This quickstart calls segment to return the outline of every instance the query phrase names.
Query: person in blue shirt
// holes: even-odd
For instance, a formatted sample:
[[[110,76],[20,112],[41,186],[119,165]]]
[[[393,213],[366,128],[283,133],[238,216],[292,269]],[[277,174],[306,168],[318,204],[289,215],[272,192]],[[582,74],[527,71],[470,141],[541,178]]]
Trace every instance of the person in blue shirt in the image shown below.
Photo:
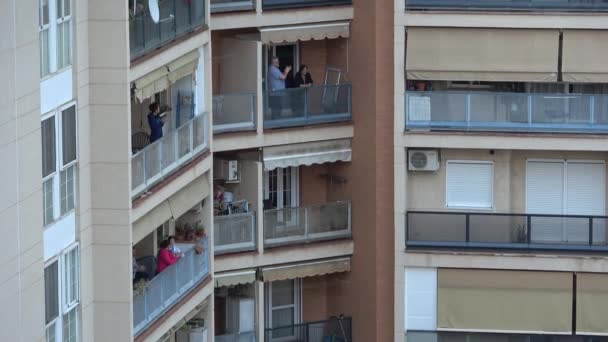
[[[280,71],[279,66],[279,61],[278,57],[272,57],[268,70],[267,80],[268,80],[269,99],[271,110],[271,114],[273,118],[279,117],[284,106],[284,97],[285,95],[283,90],[286,88],[286,80],[291,70],[291,66],[286,66],[283,72]]]
[[[149,108],[150,112],[147,117],[149,126],[151,131],[150,134],[150,143],[152,143],[159,139],[163,137],[163,130],[164,122],[160,115],[160,105],[155,102],[150,104]]]

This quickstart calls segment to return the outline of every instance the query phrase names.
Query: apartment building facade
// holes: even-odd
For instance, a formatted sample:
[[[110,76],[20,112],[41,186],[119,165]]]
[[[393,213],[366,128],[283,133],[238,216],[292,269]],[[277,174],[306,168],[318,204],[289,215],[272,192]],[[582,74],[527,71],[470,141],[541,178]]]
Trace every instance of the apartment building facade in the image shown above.
[[[602,312],[607,278],[605,271],[606,151],[603,134],[606,111],[603,104],[605,65],[600,50],[605,49],[605,1],[423,1],[395,1],[395,217],[395,341],[605,341],[606,327]]]
[[[10,245],[2,255],[3,316],[0,339],[10,341],[223,341],[346,340],[385,340],[392,329],[380,329],[381,324],[391,326],[392,304],[381,303],[377,297],[392,296],[391,236],[371,229],[387,215],[367,215],[381,203],[389,211],[391,201],[375,200],[390,192],[390,187],[377,187],[379,177],[391,183],[393,178],[379,175],[371,161],[379,148],[391,147],[389,125],[375,126],[376,110],[389,118],[393,111],[384,105],[393,92],[382,91],[368,99],[378,68],[392,57],[369,47],[373,39],[391,31],[390,22],[371,16],[354,17],[354,13],[379,11],[384,2],[316,1],[264,1],[254,2],[166,0],[162,1],[105,1],[30,0],[6,2],[7,26],[2,38],[5,85],[2,156],[6,186],[2,192],[1,225]],[[305,87],[271,88],[268,76],[275,56],[280,68],[294,67],[286,83],[295,82],[299,65],[307,64],[313,84],[301,77]],[[166,268],[156,267],[170,236],[179,250],[179,260]],[[382,163],[390,166],[392,153],[383,154]],[[153,124],[162,126],[160,135],[149,130]],[[355,239],[370,243],[355,250]],[[383,146],[373,140],[381,136]]]

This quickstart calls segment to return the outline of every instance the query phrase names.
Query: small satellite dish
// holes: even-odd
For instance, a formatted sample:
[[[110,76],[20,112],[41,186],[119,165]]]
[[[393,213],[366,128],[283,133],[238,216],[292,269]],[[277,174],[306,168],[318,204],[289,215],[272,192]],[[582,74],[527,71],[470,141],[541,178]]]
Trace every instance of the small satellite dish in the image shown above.
[[[150,14],[151,17],[154,23],[159,23],[160,19],[160,13],[159,9],[158,0],[148,0],[148,6]]]

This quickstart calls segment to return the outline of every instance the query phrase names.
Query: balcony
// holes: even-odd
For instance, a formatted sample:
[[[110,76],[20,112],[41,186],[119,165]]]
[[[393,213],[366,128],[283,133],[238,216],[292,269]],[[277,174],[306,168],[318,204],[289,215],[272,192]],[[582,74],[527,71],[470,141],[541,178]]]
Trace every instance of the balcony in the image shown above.
[[[262,6],[263,10],[276,9],[296,8],[303,7],[325,6],[332,5],[351,5],[353,0],[262,0]]]
[[[255,250],[257,245],[257,232],[256,227],[255,212],[247,212],[249,213],[236,214],[214,217],[214,251],[216,255],[221,254],[248,251]]]
[[[319,241],[349,238],[352,236],[351,225],[351,205],[350,201],[340,201],[304,207],[264,210],[264,247],[271,247],[307,243]]]
[[[406,247],[456,248],[473,249],[551,250],[558,251],[608,251],[608,241],[607,237],[608,217],[604,216],[560,215],[493,213],[450,212],[432,212],[410,211],[406,214]]]
[[[492,1],[486,0],[406,0],[406,9],[416,10],[421,9],[427,10],[432,9],[477,10],[497,10],[538,11],[556,10],[561,11],[604,11],[608,10],[608,1],[604,0],[496,0]]]
[[[552,342],[608,342],[608,337],[599,336],[569,335],[530,334],[516,333],[488,333],[466,332],[446,332],[424,331],[407,331],[407,342],[414,342],[443,341],[473,341],[496,342],[508,341],[515,342],[535,341]]]
[[[129,15],[130,55],[132,60],[139,57],[159,47],[204,25],[205,23],[205,1],[201,0],[184,1],[182,0],[158,0],[159,14],[158,23],[154,22],[150,14],[147,1],[137,1],[135,9],[129,7]]]
[[[336,85],[315,86],[303,88],[292,88],[265,94],[264,128],[272,128],[302,126],[329,123],[351,121],[352,117],[351,108],[351,84],[340,84]]]
[[[183,298],[188,293],[199,285],[209,274],[209,263],[208,242],[205,238],[204,243],[205,251],[201,254],[197,254],[194,248],[186,250],[183,257],[176,263],[172,265],[146,283],[145,288],[138,291],[134,290],[133,305],[133,324],[134,336],[138,335]]]
[[[218,133],[242,131],[256,131],[256,112],[255,103],[256,93],[230,93],[228,94],[213,95],[213,132]]]
[[[608,95],[574,94],[503,93],[485,92],[453,92],[431,91],[429,92],[406,92],[406,129],[454,130],[461,131],[501,131],[563,133],[608,133]]]
[[[337,317],[325,321],[321,321],[269,328],[265,329],[265,342],[277,341],[292,342],[306,342],[329,341],[343,342],[352,341],[352,318],[348,317]]]
[[[225,12],[234,11],[240,11],[255,10],[255,4],[253,0],[211,0],[210,3],[211,13]]]
[[[131,195],[134,197],[148,190],[155,184],[208,149],[208,121],[207,114],[204,113],[191,119],[172,132],[164,136],[160,139],[146,146],[141,150],[132,155],[131,160],[132,184]]]

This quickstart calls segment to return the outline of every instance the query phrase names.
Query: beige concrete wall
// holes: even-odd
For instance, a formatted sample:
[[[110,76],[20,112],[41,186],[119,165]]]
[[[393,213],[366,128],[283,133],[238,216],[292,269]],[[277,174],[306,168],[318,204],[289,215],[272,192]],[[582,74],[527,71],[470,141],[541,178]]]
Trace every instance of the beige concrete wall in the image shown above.
[[[257,85],[257,63],[261,63],[257,53],[257,43],[254,41],[243,40],[226,37],[222,37],[219,42],[213,43],[214,47],[220,44],[220,54],[214,53],[214,66],[217,65],[218,70],[214,70],[216,73],[214,78],[219,78],[219,88],[218,90],[220,94],[226,93],[255,92]]]
[[[494,211],[506,213],[526,213],[526,160],[531,159],[559,159],[582,160],[597,160],[608,161],[606,153],[597,152],[541,151],[526,151],[496,150],[492,153],[488,150],[440,149],[441,158],[440,169],[435,172],[407,172],[407,208],[411,210],[446,210],[446,164],[448,160],[467,160],[492,161],[494,165]]]
[[[323,320],[328,318],[327,314],[328,296],[327,292],[328,282],[325,276],[319,276],[315,277],[302,278],[302,322],[311,322]]]
[[[123,0],[105,1],[79,1],[75,6],[74,40],[75,44],[74,53],[78,103],[79,127],[79,171],[80,195],[77,213],[80,223],[81,251],[81,281],[82,341],[132,340],[132,278],[130,261],[131,257],[130,192],[130,135],[131,131],[129,89],[128,17]]]
[[[0,233],[6,242],[0,253],[0,341],[44,341],[44,297],[42,227],[41,133],[40,128],[39,77],[39,43],[37,22],[32,13],[38,13],[36,0],[7,0],[0,4],[3,13],[2,34],[0,41],[0,97],[0,174],[2,181],[0,188]]]

